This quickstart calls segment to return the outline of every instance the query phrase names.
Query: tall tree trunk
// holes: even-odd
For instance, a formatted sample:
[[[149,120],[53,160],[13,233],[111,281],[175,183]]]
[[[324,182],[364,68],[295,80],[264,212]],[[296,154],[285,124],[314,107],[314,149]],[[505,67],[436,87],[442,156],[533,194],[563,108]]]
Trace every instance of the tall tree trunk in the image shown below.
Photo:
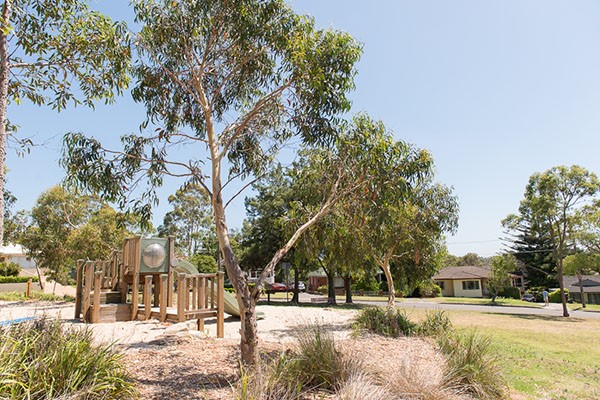
[[[2,29],[0,29],[0,245],[4,244],[4,209],[5,171],[6,155],[7,129],[7,113],[8,95],[9,73],[9,53],[7,37],[3,29],[9,26],[11,11],[11,0],[5,0],[2,10]]]
[[[582,278],[581,272],[577,272],[577,276],[579,285],[579,289],[581,300],[582,308],[586,308],[586,304],[585,300],[584,293]]]
[[[336,303],[335,282],[335,276],[333,272],[327,272],[326,270],[328,285],[328,304],[332,304],[333,305],[338,304]]]
[[[298,287],[299,277],[299,273],[297,268],[294,268],[294,291],[293,296],[291,301],[296,304],[299,303],[299,291]]]
[[[563,278],[563,274],[562,259],[558,259],[560,260],[557,263],[557,275],[559,283],[559,286],[561,294],[561,298],[563,310],[563,315],[564,317],[568,317],[570,316],[568,311],[566,294],[565,294]]]
[[[393,255],[395,250],[395,245],[388,250],[383,259],[375,257],[374,258],[376,262],[382,269],[385,275],[387,281],[388,287],[388,300],[387,309],[390,314],[395,307],[395,288],[393,278],[391,273],[390,264]]]
[[[349,304],[353,303],[352,297],[351,282],[351,277],[350,275],[346,275],[345,277],[344,275],[344,285],[346,297],[346,303]]]

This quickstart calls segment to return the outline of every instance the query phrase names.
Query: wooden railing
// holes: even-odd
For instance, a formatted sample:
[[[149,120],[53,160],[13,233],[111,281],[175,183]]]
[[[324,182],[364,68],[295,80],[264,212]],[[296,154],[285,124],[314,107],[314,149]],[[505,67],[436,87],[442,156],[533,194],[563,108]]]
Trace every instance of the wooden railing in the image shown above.
[[[198,318],[198,330],[204,330],[204,317],[217,316],[217,337],[223,337],[224,325],[224,275],[222,271],[214,274],[198,274],[190,275],[182,273],[178,274],[177,297],[177,319],[181,322],[191,319]]]
[[[94,317],[88,318],[88,312],[92,304],[99,304],[100,294],[103,291],[114,291],[120,286],[120,262],[121,256],[119,251],[113,251],[109,261],[92,261],[78,260],[76,274],[76,292],[75,319],[79,318],[83,315],[84,321],[89,322],[88,319],[95,320]],[[100,310],[97,306],[93,311],[96,315]]]

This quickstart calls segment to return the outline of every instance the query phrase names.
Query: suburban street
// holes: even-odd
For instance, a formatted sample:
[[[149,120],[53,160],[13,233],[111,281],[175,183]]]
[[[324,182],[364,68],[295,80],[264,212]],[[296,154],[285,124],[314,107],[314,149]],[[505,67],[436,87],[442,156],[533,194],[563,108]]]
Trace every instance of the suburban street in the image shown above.
[[[529,307],[497,306],[478,305],[464,304],[455,304],[435,303],[429,300],[413,298],[406,298],[396,302],[397,307],[408,309],[426,309],[437,310],[460,311],[471,311],[493,313],[521,315],[537,315],[553,317],[562,317],[562,304],[551,303],[548,307],[537,308]],[[600,312],[577,311],[569,310],[570,318],[593,319],[600,319]],[[354,303],[384,306],[388,303],[382,301],[375,301],[355,300]],[[324,296],[302,293],[300,300],[310,302],[312,297],[322,297]]]

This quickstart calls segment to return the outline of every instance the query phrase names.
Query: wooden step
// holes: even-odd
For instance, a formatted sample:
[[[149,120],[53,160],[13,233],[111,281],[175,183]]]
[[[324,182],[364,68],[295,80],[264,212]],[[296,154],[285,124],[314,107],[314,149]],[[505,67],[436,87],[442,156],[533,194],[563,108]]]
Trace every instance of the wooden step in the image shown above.
[[[94,305],[91,306],[87,316],[87,320],[93,323],[106,323],[122,321],[131,321],[131,304],[122,304],[101,304],[99,311],[99,319],[96,321],[91,320],[93,313]]]

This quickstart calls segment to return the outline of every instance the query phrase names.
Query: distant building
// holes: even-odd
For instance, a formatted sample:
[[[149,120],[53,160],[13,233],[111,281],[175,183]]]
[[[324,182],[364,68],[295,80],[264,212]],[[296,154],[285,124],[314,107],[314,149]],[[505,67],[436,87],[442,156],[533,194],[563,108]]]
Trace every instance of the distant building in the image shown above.
[[[583,295],[587,304],[600,304],[600,275],[582,275],[582,281]],[[577,276],[564,276],[563,281],[564,287],[569,290],[569,295],[573,300],[573,301],[581,303],[581,294],[579,280]]]
[[[19,244],[14,245],[10,244],[5,246],[0,246],[0,262],[5,262],[9,263],[12,262],[18,264],[22,268],[21,275],[24,276],[37,276],[35,261],[27,256],[25,249]]]

